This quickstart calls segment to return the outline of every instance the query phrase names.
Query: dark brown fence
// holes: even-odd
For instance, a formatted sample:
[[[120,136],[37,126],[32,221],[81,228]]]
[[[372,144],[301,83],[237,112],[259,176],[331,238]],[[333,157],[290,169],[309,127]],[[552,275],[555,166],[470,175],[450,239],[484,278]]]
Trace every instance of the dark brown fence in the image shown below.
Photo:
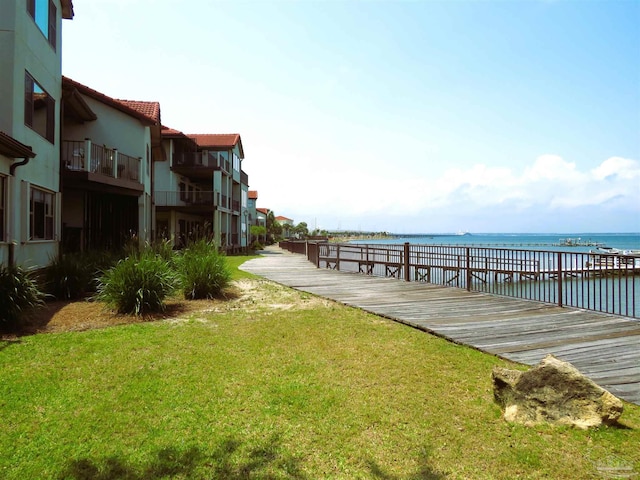
[[[280,242],[280,247],[294,253],[304,254],[318,267],[371,275],[464,288],[468,290],[532,300],[636,318],[640,318],[640,255],[564,252],[466,246],[415,245],[407,243],[401,245],[355,244],[295,241]]]

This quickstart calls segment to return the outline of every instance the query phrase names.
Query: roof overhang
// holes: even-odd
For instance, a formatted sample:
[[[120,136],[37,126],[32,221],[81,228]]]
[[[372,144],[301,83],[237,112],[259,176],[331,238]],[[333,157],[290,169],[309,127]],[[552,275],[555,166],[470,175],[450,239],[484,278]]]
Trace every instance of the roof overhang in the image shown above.
[[[150,118],[146,115],[130,107],[115,99],[93,89],[71,79],[63,75],[62,80],[63,89],[68,89],[75,88],[79,93],[111,107],[139,120],[144,125],[150,126],[156,124],[155,120]]]
[[[244,153],[240,134],[236,133],[231,134],[188,134],[188,136],[196,142],[200,148],[221,151],[234,149],[237,145],[240,158],[244,160]]]
[[[97,119],[97,115],[93,111],[76,88],[70,85],[64,85],[63,88],[64,116],[68,116],[80,121],[82,123],[89,121],[93,121]]]
[[[74,12],[72,0],[61,0],[62,14],[62,18],[71,20],[74,16]]]
[[[34,158],[36,154],[31,147],[24,144],[16,140],[12,137],[5,133],[0,131],[0,154],[10,158]]]

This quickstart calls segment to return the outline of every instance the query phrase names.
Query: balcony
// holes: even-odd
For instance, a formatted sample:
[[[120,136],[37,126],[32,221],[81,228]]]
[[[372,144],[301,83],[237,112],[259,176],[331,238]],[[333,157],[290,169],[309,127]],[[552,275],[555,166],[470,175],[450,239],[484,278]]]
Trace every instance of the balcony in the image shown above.
[[[115,193],[139,195],[144,189],[143,185],[140,180],[140,167],[141,159],[121,153],[117,150],[93,143],[88,138],[83,141],[63,141],[61,158],[62,166],[62,173],[65,186],[80,188],[87,188]]]
[[[227,173],[230,173],[230,163],[228,159],[225,159],[221,152],[213,152],[174,152],[173,155],[172,171],[176,173],[192,179],[205,180],[210,180],[213,176],[213,172],[217,170],[221,170]]]
[[[160,210],[175,210],[184,212],[201,213],[213,212],[220,201],[220,194],[212,191],[181,191],[156,191],[154,196],[155,206]]]

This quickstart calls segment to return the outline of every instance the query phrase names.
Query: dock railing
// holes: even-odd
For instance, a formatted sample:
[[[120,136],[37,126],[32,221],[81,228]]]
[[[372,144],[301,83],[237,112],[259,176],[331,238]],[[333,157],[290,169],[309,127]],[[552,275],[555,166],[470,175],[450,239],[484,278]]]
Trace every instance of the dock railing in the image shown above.
[[[532,250],[470,246],[455,246],[406,244],[358,244],[300,241],[280,242],[280,247],[294,253],[305,254],[309,260],[318,267],[356,273],[443,285],[492,294],[518,298],[636,318],[640,318],[640,256],[633,255]]]

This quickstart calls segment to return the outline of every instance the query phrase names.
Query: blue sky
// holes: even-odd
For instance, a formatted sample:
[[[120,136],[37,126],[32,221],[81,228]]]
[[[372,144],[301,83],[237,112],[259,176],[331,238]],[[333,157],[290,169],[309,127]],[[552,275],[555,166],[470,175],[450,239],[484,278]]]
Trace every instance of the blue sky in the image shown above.
[[[63,74],[115,98],[160,101],[163,124],[187,133],[241,133],[245,154],[243,167],[249,176],[250,189],[259,191],[258,204],[314,228],[412,232],[640,232],[640,1],[551,1],[348,1],[74,0],[75,18],[63,24]]]

